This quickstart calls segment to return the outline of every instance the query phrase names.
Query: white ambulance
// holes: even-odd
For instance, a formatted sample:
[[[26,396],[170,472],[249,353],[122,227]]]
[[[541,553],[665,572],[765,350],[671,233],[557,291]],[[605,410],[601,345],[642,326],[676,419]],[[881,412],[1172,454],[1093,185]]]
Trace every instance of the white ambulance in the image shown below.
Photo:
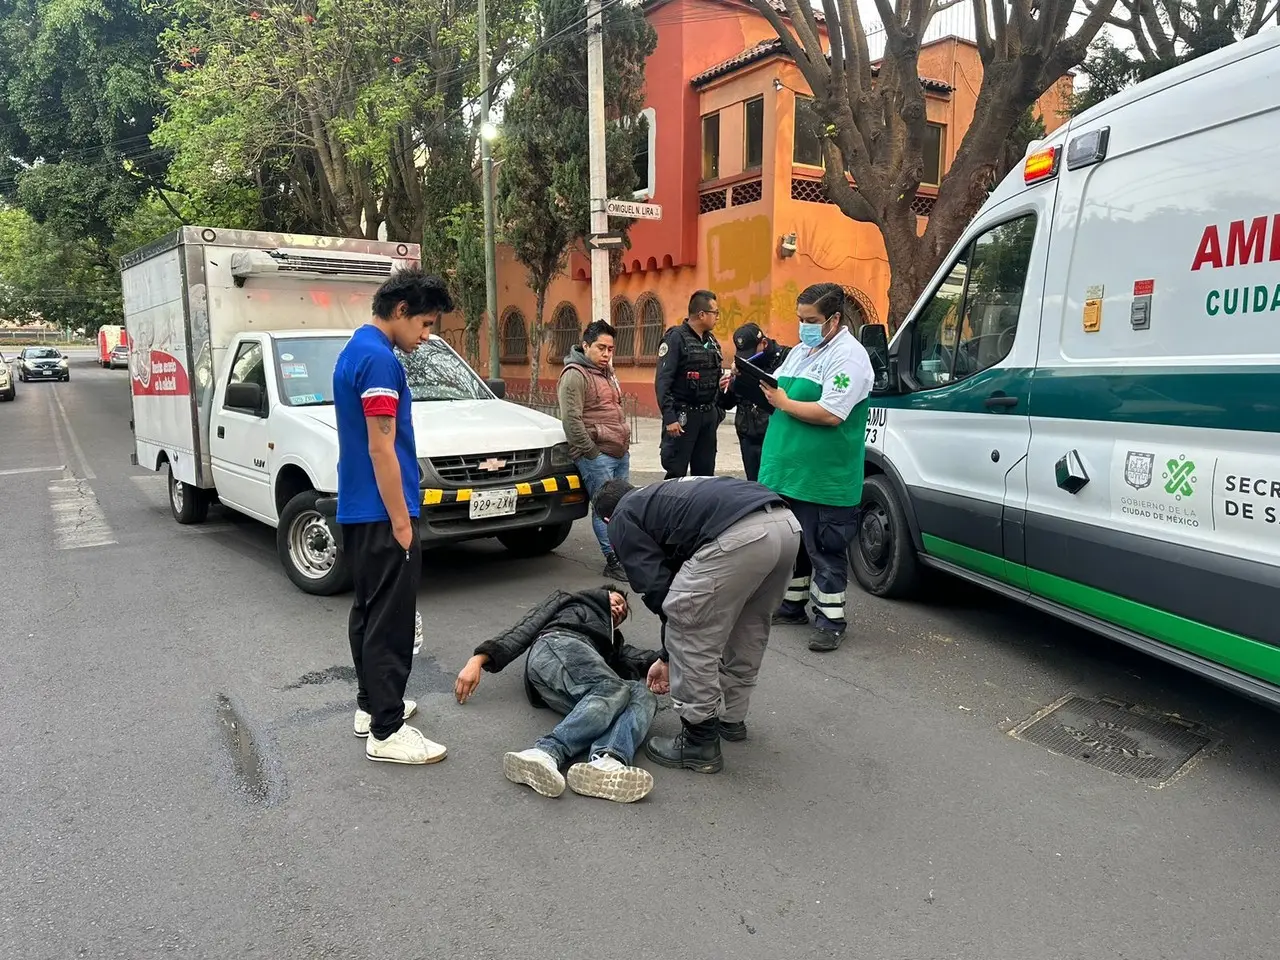
[[[885,361],[867,428],[867,480],[860,536],[850,552],[855,577],[873,595],[906,597],[918,586],[922,566],[947,571],[1264,700],[1280,705],[1280,30],[1265,33],[1135,86],[1081,115],[1029,150],[1024,163],[1003,181],[968,228],[891,344],[869,326],[863,342]]]

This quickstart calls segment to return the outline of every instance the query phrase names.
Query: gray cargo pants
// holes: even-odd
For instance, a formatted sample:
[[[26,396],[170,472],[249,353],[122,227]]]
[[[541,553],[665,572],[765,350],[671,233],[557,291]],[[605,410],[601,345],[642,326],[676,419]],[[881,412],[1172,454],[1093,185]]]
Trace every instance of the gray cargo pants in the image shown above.
[[[772,616],[784,596],[801,539],[801,525],[787,507],[775,503],[740,520],[695,553],[677,572],[664,604],[671,699],[680,718],[689,723],[699,723],[715,717],[734,723],[744,721],[768,641]]]

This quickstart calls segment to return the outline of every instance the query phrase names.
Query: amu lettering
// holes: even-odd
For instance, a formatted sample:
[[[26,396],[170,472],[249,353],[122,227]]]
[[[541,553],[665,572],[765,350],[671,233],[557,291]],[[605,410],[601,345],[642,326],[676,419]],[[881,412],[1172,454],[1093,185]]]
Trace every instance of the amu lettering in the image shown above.
[[[1224,260],[1222,239],[1218,225],[1210,225],[1204,230],[1191,267],[1191,271],[1197,271],[1206,266],[1213,268],[1229,267],[1249,263],[1262,263],[1264,258],[1272,262],[1280,261],[1280,212],[1270,217],[1264,216],[1256,217],[1250,221],[1240,220],[1231,222],[1227,228],[1226,256]],[[1270,225],[1270,243],[1268,248],[1268,225]]]

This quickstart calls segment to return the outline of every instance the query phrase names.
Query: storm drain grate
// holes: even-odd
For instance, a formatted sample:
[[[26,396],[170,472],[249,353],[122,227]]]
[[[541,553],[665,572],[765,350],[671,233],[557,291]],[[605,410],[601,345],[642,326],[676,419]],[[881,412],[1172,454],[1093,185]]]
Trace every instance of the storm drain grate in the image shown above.
[[[1150,786],[1162,786],[1211,742],[1200,728],[1178,718],[1150,715],[1138,711],[1130,705],[1104,698],[1094,700],[1072,696],[1064,699],[1010,731],[1014,737],[1043,747],[1054,753],[1073,758]]]

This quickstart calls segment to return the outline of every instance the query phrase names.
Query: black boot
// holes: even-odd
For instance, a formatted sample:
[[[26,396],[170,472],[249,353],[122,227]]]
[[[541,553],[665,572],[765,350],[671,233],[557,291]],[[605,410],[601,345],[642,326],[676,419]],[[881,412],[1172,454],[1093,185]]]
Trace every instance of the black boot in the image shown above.
[[[739,722],[727,722],[720,719],[719,726],[720,739],[737,742],[747,739],[747,730],[745,721]]]
[[[845,633],[844,629],[837,631],[831,631],[818,627],[811,632],[808,649],[815,652],[829,652],[837,650],[845,639]]]
[[[615,554],[610,553],[606,557],[606,564],[603,571],[603,575],[616,583],[622,584],[628,582],[628,577],[625,570],[620,563]]]
[[[720,747],[719,722],[716,717],[697,724],[690,724],[682,720],[682,730],[675,738],[652,737],[646,745],[646,755],[654,762],[665,767],[691,770],[702,773],[715,773],[723,770],[723,760]]]

